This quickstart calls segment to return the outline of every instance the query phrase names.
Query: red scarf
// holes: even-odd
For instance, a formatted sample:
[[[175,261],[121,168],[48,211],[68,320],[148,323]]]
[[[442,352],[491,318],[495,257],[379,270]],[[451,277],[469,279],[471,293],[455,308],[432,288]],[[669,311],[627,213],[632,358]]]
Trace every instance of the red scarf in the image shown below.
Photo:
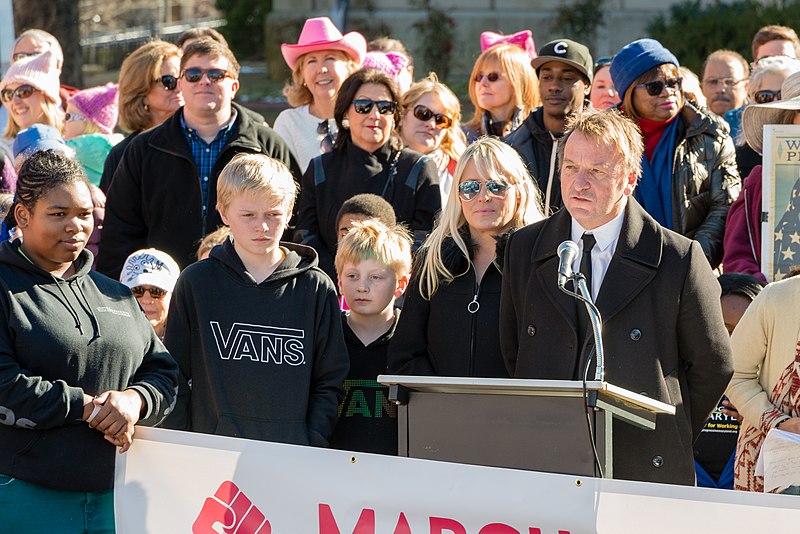
[[[658,143],[667,126],[678,117],[678,113],[674,117],[666,121],[655,121],[643,118],[639,118],[638,123],[643,135],[645,144],[645,152],[648,162],[651,162],[653,154]]]

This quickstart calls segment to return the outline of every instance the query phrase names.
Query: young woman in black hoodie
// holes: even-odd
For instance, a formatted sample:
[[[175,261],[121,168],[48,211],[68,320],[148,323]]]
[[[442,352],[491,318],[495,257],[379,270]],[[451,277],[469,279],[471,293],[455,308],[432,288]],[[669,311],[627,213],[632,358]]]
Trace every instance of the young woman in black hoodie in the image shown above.
[[[527,225],[542,219],[541,195],[515,150],[496,138],[484,137],[469,146],[457,165],[450,197],[432,233],[423,245],[407,291],[402,313],[388,350],[389,371],[400,374],[504,378],[508,377],[500,350],[498,327],[502,270],[497,262],[503,258],[497,249],[510,229]]]
[[[93,229],[92,202],[87,178],[79,163],[57,152],[47,151],[34,154],[20,169],[15,204],[6,222],[21,229],[23,239],[0,244],[0,365],[0,526],[7,532],[114,532],[113,491],[115,445],[124,453],[131,444],[135,424],[157,425],[174,403],[178,367],[153,332],[128,287],[90,270],[93,256],[85,247]]]

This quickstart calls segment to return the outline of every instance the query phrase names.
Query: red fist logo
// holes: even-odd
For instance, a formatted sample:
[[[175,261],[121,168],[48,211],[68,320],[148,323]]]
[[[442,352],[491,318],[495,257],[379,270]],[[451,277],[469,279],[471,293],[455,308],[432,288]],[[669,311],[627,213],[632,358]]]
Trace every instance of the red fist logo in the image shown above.
[[[232,481],[225,481],[219,487],[213,497],[207,497],[201,510],[192,527],[192,534],[271,534],[271,527],[265,516],[239,488]]]

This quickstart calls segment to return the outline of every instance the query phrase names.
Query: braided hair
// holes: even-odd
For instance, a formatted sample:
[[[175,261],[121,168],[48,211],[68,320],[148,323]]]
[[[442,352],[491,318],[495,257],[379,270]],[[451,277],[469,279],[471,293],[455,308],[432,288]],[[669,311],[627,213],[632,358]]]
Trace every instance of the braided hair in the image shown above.
[[[19,172],[14,202],[5,219],[6,227],[10,229],[17,225],[14,214],[17,203],[25,206],[28,210],[32,210],[38,200],[46,195],[54,188],[59,185],[66,185],[74,183],[84,183],[89,190],[90,184],[82,166],[76,159],[66,156],[62,152],[51,149],[34,153],[23,164]]]

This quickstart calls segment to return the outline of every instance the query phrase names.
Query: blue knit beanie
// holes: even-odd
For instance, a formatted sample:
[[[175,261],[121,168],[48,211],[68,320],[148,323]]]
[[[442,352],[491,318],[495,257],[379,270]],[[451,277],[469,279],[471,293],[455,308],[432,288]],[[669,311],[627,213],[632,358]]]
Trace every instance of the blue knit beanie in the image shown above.
[[[610,72],[615,88],[623,99],[630,86],[640,75],[661,64],[673,64],[677,67],[681,66],[676,57],[658,41],[653,39],[639,39],[624,46],[615,56],[610,67]]]

